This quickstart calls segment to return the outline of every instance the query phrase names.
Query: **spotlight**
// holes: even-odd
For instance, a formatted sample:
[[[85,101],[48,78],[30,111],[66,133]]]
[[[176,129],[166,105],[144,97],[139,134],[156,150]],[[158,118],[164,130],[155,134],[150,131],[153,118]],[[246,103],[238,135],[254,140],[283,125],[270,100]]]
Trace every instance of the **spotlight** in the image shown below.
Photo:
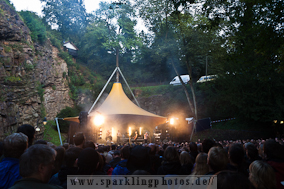
[[[103,124],[104,122],[104,116],[103,116],[99,114],[98,114],[94,117],[93,121],[96,126],[99,126]]]
[[[170,123],[172,126],[175,122],[174,118],[170,118]]]

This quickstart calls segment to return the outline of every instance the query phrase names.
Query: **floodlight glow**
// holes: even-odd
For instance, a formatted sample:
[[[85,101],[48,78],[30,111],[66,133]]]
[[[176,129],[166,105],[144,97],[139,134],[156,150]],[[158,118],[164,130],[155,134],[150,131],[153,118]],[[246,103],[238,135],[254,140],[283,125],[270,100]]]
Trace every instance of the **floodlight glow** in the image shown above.
[[[283,121],[281,121],[280,124],[283,124]]]
[[[277,120],[274,120],[274,123],[277,123]]]
[[[139,130],[139,135],[142,135],[142,127],[140,127]]]
[[[129,127],[129,136],[131,136],[131,127]]]
[[[40,130],[40,128],[38,127],[36,127],[35,131],[39,132]]]
[[[95,116],[93,120],[94,124],[97,126],[99,126],[103,124],[104,122],[104,116],[103,116],[99,114]]]
[[[173,125],[175,121],[174,122],[174,118],[170,118],[170,124]]]

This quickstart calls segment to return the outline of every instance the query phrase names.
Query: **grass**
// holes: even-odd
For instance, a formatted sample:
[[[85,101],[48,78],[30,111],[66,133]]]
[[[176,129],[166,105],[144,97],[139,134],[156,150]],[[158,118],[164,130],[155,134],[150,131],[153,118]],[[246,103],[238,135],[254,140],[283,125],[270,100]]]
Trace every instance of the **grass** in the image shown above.
[[[56,129],[55,130],[56,126],[56,125],[55,121],[51,120],[53,121],[48,121],[46,125],[45,124],[45,128],[43,140],[47,140],[45,141],[50,142],[57,146],[61,145],[60,142],[59,135]],[[67,137],[61,134],[62,142],[66,140],[67,138]]]

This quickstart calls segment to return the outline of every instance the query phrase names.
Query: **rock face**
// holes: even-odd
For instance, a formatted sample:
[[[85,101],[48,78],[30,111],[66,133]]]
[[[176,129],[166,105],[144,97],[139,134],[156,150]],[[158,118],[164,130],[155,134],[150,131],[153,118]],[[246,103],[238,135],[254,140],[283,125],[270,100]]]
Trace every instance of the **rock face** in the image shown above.
[[[42,117],[46,116],[48,120],[53,119],[59,111],[67,106],[72,107],[74,104],[69,95],[69,88],[65,77],[68,73],[67,65],[62,59],[57,56],[58,50],[52,46],[49,40],[43,45],[33,43],[29,34],[29,30],[20,18],[16,11],[2,0],[0,0],[0,88],[0,139],[9,134],[15,131],[18,126],[22,124],[29,124],[35,126],[42,122]]]

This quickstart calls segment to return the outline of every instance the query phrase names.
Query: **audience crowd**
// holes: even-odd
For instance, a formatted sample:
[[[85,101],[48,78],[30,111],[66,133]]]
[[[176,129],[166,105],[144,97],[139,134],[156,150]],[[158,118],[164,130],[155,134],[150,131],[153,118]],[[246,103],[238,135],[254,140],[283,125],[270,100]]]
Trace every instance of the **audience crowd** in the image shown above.
[[[284,189],[284,149],[283,145],[284,139],[270,139],[225,141],[215,141],[208,139],[196,142],[171,142],[156,144],[152,143],[136,144],[124,144],[100,145],[90,141],[86,141],[84,133],[76,133],[74,136],[74,144],[65,144],[61,146],[56,146],[49,142],[42,140],[34,141],[35,132],[33,127],[29,125],[23,125],[18,128],[17,132],[6,137],[3,142],[0,142],[0,189],[37,188],[45,189],[46,188],[67,188],[67,175],[217,175],[217,189],[237,188],[266,189]]]

